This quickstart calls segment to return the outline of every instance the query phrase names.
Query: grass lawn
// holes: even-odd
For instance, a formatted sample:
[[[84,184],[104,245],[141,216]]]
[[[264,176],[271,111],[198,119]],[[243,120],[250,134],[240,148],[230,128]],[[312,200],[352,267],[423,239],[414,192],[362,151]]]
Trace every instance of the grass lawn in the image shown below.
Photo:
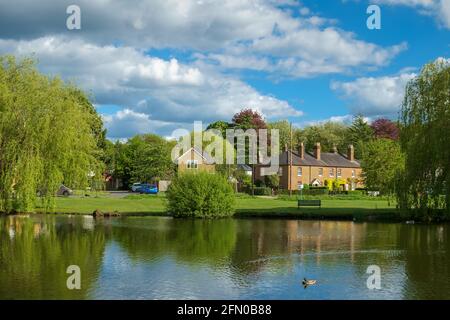
[[[144,215],[165,215],[164,197],[154,196],[122,198],[106,197],[101,196],[99,197],[87,197],[83,198],[79,197],[58,197],[56,200],[56,204],[55,213],[62,213],[85,214],[91,214],[94,210],[98,209],[103,212],[112,212],[116,211],[123,214]]]
[[[262,197],[236,197],[236,217],[260,217],[320,219],[364,219],[369,217],[376,218],[385,218],[389,220],[400,218],[399,213],[393,204],[389,206],[387,200],[322,200],[322,208],[311,207],[297,208],[297,201],[293,200],[283,200],[274,198]],[[97,197],[58,197],[56,200],[56,213],[90,214],[97,209],[104,212],[112,212],[116,211],[122,214],[133,215],[166,215],[165,208],[165,198],[162,196],[153,196],[149,195],[145,196],[133,195],[122,198],[116,198],[101,195]]]

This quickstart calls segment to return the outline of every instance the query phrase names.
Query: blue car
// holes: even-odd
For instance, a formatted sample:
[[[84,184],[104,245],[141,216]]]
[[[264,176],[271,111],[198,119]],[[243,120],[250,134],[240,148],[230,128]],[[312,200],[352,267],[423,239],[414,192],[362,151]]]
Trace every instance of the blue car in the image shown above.
[[[156,194],[158,193],[158,189],[156,185],[143,185],[137,189],[137,193],[138,192],[142,194]]]

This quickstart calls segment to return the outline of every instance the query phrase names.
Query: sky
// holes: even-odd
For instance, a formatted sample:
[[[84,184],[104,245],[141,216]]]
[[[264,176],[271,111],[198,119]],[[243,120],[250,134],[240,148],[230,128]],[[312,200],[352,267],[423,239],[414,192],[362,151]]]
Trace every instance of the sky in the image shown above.
[[[440,59],[450,59],[450,0],[222,0],[138,0],[134,1],[120,0],[39,0],[0,0],[0,54],[12,54],[18,57],[32,57],[37,60],[39,70],[51,76],[58,76],[75,83],[89,93],[96,108],[103,118],[109,139],[126,139],[136,134],[155,133],[168,137],[178,128],[190,130],[194,121],[202,121],[204,125],[219,120],[230,121],[234,113],[244,108],[258,110],[268,122],[285,119],[300,127],[329,120],[347,123],[358,113],[370,119],[381,117],[397,118],[407,82],[416,76],[424,64]],[[74,4],[81,9],[81,29],[69,30],[66,24],[68,18],[67,7]],[[374,4],[380,7],[381,29],[369,29],[367,7]]]

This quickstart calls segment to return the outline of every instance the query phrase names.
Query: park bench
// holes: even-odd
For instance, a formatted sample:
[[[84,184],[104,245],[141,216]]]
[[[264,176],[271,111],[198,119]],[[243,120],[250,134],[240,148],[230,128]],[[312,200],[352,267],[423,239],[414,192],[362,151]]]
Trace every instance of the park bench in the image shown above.
[[[303,206],[310,206],[321,207],[321,200],[298,200],[298,208],[302,207]]]

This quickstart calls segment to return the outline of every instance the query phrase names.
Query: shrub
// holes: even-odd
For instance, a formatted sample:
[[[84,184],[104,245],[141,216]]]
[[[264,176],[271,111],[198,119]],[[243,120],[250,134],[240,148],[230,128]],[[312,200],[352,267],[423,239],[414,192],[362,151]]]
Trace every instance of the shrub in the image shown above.
[[[272,189],[267,187],[255,187],[254,190],[254,195],[262,195],[271,196],[272,194]],[[251,190],[250,191],[251,193]]]
[[[172,181],[166,193],[167,203],[167,210],[176,217],[209,218],[224,217],[234,215],[234,203],[235,199],[233,189],[226,179],[220,175],[202,172],[196,173],[187,173],[181,174]]]

